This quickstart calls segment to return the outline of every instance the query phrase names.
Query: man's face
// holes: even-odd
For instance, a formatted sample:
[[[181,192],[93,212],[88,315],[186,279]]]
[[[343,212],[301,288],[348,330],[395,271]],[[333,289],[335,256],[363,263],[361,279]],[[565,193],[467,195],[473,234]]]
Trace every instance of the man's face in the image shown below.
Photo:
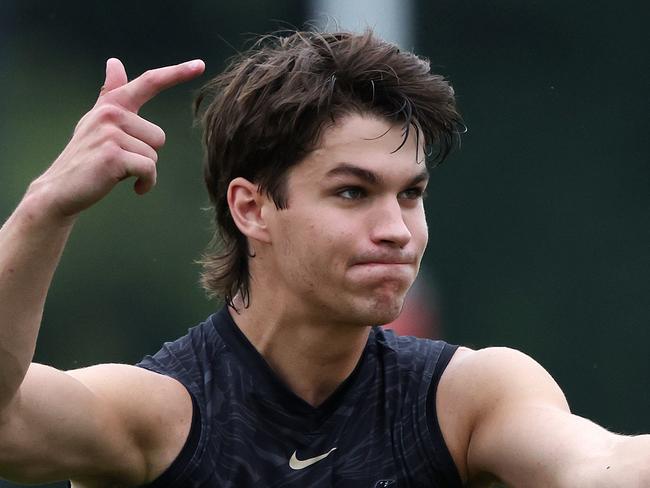
[[[415,129],[411,130],[407,142],[398,150],[403,141],[402,127],[372,116],[349,115],[324,131],[319,147],[289,171],[287,184],[288,208],[281,210],[268,210],[269,230],[271,234],[270,263],[277,280],[276,296],[312,320],[369,325],[386,323],[397,317],[402,307],[405,295],[417,274],[428,236],[422,197],[428,178],[423,151],[416,146]]]

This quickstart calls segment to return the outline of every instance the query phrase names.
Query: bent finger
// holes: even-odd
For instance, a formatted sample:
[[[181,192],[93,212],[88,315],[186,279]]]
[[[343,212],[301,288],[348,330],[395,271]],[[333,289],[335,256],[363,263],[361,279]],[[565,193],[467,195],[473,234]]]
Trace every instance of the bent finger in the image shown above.
[[[136,112],[148,101],[162,91],[176,85],[190,80],[203,73],[205,66],[202,60],[194,60],[188,62],[147,71],[137,78],[122,87],[112,92],[115,101],[131,111]]]
[[[137,178],[134,187],[134,191],[141,195],[146,193],[151,190],[156,183],[157,177],[156,166],[154,161],[140,154],[128,152],[124,156],[123,163],[128,177],[133,176]]]
[[[128,134],[144,142],[153,148],[158,149],[164,145],[165,139],[165,134],[164,130],[155,124],[131,112],[125,112],[121,121],[120,122],[120,127]]]
[[[155,149],[145,142],[138,138],[132,136],[125,132],[120,135],[118,143],[121,148],[127,152],[139,154],[151,160],[156,163],[158,159],[158,155]]]

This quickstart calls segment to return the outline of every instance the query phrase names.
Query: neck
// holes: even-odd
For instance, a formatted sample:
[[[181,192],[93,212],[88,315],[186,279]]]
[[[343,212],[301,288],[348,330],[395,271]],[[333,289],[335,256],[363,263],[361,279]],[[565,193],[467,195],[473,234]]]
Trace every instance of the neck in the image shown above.
[[[280,378],[285,382],[294,393],[313,406],[321,405],[352,372],[356,366],[364,349],[370,328],[352,324],[336,324],[314,318],[294,307],[287,307],[271,295],[266,301],[263,295],[254,295],[248,308],[244,308],[241,300],[234,300],[238,311],[231,311],[231,315],[239,328]]]

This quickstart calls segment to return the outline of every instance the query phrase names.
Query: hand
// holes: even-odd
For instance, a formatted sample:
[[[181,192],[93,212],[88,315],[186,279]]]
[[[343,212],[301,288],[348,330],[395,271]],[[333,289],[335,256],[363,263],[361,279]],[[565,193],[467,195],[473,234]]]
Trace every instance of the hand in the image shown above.
[[[204,63],[198,60],[148,71],[129,83],[123,64],[118,59],[112,58],[107,61],[105,81],[95,105],[77,124],[73,136],[67,146],[46,172],[31,184],[28,193],[39,195],[45,211],[57,217],[67,218],[75,216],[107,195],[117,183],[129,177],[136,177],[134,189],[138,194],[146,194],[156,183],[157,150],[164,144],[165,134],[162,129],[137,115],[142,105],[162,91],[175,85],[193,79],[204,71]]]

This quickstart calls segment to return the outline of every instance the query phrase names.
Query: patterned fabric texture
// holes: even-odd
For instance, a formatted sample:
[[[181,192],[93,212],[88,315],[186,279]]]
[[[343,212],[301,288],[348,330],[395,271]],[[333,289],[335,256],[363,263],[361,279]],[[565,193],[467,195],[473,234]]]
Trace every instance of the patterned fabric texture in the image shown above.
[[[440,432],[435,411],[435,393],[439,378],[457,347],[440,341],[394,336],[393,331],[372,327],[365,350],[354,371],[320,407],[313,407],[291,392],[276,375],[235,324],[226,307],[177,340],[166,344],[156,355],[145,357],[138,366],[173,377],[189,389],[194,405],[193,426],[183,451],[166,472],[150,486],[155,487],[274,487],[352,487],[356,488],[461,487],[459,476]]]

